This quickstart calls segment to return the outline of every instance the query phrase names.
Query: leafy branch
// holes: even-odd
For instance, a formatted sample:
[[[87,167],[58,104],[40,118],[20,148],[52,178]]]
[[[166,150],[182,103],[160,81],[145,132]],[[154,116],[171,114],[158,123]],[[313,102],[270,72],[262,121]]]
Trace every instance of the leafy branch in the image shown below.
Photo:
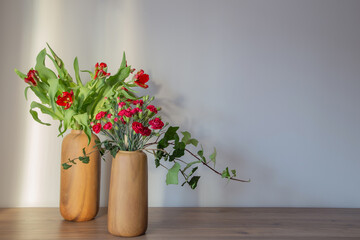
[[[78,160],[85,164],[87,164],[91,161],[90,160],[89,156],[94,152],[97,152],[98,150],[91,151],[90,153],[86,153],[85,148],[82,149],[83,153],[83,156],[81,156],[71,159],[69,158],[67,162],[63,163],[62,162],[62,166],[64,170],[68,169],[74,165],[77,164],[75,160]]]

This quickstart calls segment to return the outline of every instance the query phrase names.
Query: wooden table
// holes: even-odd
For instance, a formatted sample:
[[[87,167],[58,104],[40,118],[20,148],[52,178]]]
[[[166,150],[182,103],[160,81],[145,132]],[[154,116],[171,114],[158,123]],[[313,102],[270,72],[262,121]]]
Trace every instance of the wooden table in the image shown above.
[[[322,209],[300,208],[149,208],[149,226],[146,234],[134,239],[160,239],[169,240],[186,239],[190,240],[201,239],[267,239],[281,240],[290,239],[360,239],[360,209]],[[70,222],[62,220],[58,208],[2,208],[0,212],[0,239],[13,240],[34,239],[38,240],[45,239],[120,239],[112,235],[107,232],[107,220],[106,209],[102,208],[94,220],[86,222]]]

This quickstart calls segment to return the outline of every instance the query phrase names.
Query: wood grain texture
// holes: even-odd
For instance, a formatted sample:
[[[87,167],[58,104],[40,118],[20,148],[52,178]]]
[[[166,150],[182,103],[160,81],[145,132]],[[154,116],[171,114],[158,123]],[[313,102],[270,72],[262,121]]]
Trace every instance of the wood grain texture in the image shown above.
[[[319,239],[323,240],[360,239],[360,209],[323,209],[301,208],[149,208],[149,226],[146,234],[135,238],[140,240],[145,239],[183,240],[212,239],[217,240],[244,239],[287,240],[291,239],[302,240]],[[107,209],[101,208],[98,215],[94,220],[85,222],[71,222],[62,220],[57,208],[14,208],[12,209],[0,209],[0,239],[9,240],[16,239],[16,240],[83,239],[91,240],[98,239],[122,239],[107,232]]]
[[[148,221],[148,177],[147,158],[146,154],[140,151],[129,152],[125,151],[119,151],[112,162],[109,193],[108,212],[108,231],[112,234],[117,236],[132,237],[141,235],[146,232]]]
[[[63,140],[62,144],[61,163],[65,163],[69,159],[73,159],[84,155],[82,150],[85,146],[86,153],[94,152],[90,154],[90,162],[85,164],[77,160],[77,164],[66,170],[61,167],[60,199],[60,210],[61,214],[65,220],[74,221],[87,221],[92,219],[96,216],[99,209],[100,187],[100,171],[101,169],[100,154],[95,145],[95,140],[99,140],[97,136],[93,134],[89,146],[88,143],[88,138],[82,130],[72,130]]]

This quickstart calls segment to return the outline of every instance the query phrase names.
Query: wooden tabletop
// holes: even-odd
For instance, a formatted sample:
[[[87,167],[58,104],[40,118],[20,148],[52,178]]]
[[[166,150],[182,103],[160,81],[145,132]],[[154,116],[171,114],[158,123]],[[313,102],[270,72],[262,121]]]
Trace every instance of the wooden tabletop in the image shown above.
[[[300,208],[149,208],[149,226],[146,234],[133,239],[159,239],[170,240],[187,239],[191,240],[202,239],[267,239],[279,240],[292,239],[360,239],[360,209],[322,209]],[[107,220],[106,209],[102,208],[94,220],[86,222],[69,222],[62,219],[57,208],[1,208],[0,213],[0,239],[13,240],[48,239],[121,239],[111,235],[107,231]]]

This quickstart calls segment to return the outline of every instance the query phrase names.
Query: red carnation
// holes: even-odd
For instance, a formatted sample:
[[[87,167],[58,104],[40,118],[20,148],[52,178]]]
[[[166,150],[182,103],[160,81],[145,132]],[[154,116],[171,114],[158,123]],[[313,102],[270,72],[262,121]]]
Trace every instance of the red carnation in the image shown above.
[[[152,112],[156,114],[158,112],[156,107],[152,105],[148,105],[150,106],[147,106],[147,109]]]
[[[151,134],[151,130],[147,127],[143,127],[140,132],[141,135],[144,136],[149,136]]]
[[[139,104],[141,107],[144,103],[142,99],[138,99],[140,100],[134,100],[132,103],[135,105]]]
[[[124,102],[120,102],[118,105],[120,108],[126,105],[126,103]]]
[[[26,78],[24,78],[24,81],[29,84],[33,86],[37,86],[37,82],[39,81],[38,76],[38,72],[35,70],[29,70],[29,71]]]
[[[70,93],[68,92],[64,92],[60,95],[57,98],[57,102],[56,100],[57,105],[61,106],[65,106],[64,108],[65,110],[69,108],[70,108],[71,104],[72,106],[73,101],[72,96],[73,98],[73,91],[72,89]]]
[[[102,127],[106,130],[111,130],[112,128],[112,123],[110,122],[108,122]]]
[[[106,112],[102,111],[98,113],[95,118],[97,119],[95,120],[100,120],[102,118],[106,116]]]
[[[133,122],[132,125],[133,130],[137,133],[140,133],[142,130],[143,129],[143,125],[139,122]]]
[[[92,128],[94,133],[95,131],[96,134],[100,132],[101,128],[102,127],[100,123],[95,124]]]
[[[135,108],[131,110],[132,115],[136,114],[140,112],[141,112],[143,111],[139,108]]]
[[[149,125],[150,124],[152,129],[162,129],[164,125],[164,124],[160,118],[156,118],[154,119],[149,121]]]
[[[148,74],[144,74],[144,71],[142,70],[140,70],[134,77],[135,80],[134,83],[143,88],[148,88],[148,85],[146,85],[146,82],[150,81],[149,80],[149,76]]]

